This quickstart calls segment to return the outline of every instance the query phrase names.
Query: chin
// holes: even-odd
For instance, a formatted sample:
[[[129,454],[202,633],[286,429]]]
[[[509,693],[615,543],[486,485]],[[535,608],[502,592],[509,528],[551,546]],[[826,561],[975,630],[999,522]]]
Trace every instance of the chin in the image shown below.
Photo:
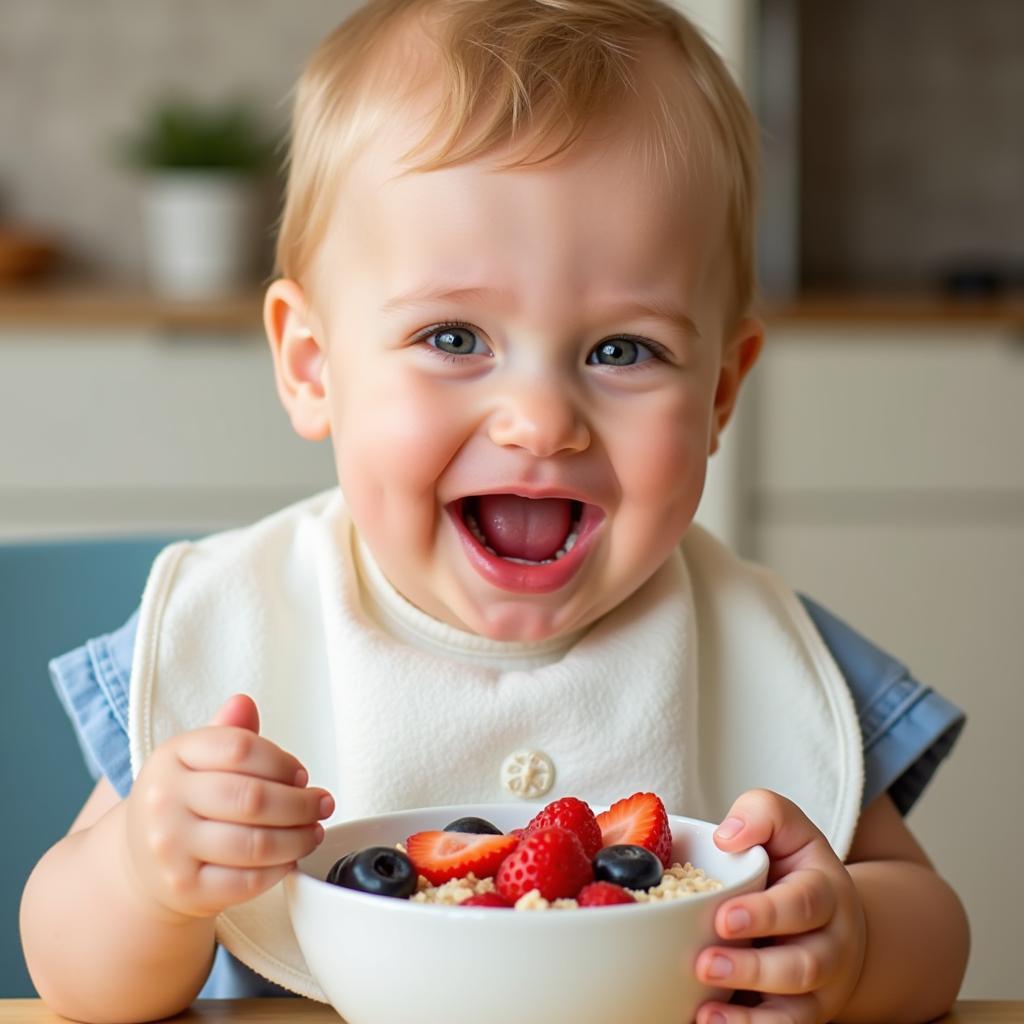
[[[541,643],[573,631],[580,625],[576,620],[566,621],[561,607],[540,608],[522,603],[509,602],[495,605],[483,612],[478,608],[470,624],[470,630],[491,640],[518,643]]]

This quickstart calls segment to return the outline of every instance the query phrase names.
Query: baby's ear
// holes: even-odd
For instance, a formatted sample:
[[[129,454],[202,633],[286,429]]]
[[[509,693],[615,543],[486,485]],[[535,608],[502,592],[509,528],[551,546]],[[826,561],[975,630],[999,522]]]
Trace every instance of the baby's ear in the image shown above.
[[[737,400],[741,383],[758,358],[764,342],[764,328],[762,323],[756,319],[747,317],[740,322],[725,343],[720,372],[715,394],[709,455],[716,452],[719,446],[720,436],[732,414]]]
[[[306,440],[322,440],[330,434],[330,417],[324,382],[326,375],[326,352],[322,338],[311,322],[311,315],[301,286],[293,280],[281,278],[275,281],[268,288],[264,302],[264,324],[273,357],[275,378],[278,394],[296,432]]]

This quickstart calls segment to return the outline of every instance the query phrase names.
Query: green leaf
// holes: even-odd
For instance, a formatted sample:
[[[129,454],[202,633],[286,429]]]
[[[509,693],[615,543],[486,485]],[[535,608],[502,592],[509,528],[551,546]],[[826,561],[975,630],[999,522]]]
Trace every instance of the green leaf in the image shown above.
[[[115,150],[126,162],[139,167],[151,169],[228,169],[253,172],[273,167],[278,141],[261,126],[259,119],[249,105],[239,102],[218,106],[203,106],[182,97],[164,101],[151,110],[142,129],[135,135],[118,143]]]

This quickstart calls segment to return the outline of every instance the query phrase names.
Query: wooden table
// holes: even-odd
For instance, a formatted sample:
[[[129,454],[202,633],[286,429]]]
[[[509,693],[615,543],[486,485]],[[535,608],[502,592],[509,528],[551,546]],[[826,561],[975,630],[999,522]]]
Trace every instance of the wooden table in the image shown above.
[[[247,1000],[200,1000],[186,1013],[170,1019],[175,1022],[198,1024],[294,1024],[339,1024],[340,1019],[329,1006],[300,999],[251,999]],[[943,1018],[941,1024],[1024,1024],[1024,1001],[966,1001],[957,1003],[953,1013]],[[65,1020],[48,1010],[41,1001],[30,999],[0,1000],[0,1024],[58,1024]]]

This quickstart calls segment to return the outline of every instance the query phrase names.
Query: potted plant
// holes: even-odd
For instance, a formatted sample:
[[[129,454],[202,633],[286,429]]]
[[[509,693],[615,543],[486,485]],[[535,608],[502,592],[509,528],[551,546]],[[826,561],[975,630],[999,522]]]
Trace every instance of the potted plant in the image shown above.
[[[183,300],[207,298],[235,291],[250,281],[254,268],[254,255],[259,249],[260,215],[266,174],[273,165],[275,146],[247,105],[236,103],[215,108],[204,107],[184,99],[161,102],[151,113],[142,132],[123,146],[128,161],[148,173],[143,203],[147,271],[152,288],[161,295]]]

